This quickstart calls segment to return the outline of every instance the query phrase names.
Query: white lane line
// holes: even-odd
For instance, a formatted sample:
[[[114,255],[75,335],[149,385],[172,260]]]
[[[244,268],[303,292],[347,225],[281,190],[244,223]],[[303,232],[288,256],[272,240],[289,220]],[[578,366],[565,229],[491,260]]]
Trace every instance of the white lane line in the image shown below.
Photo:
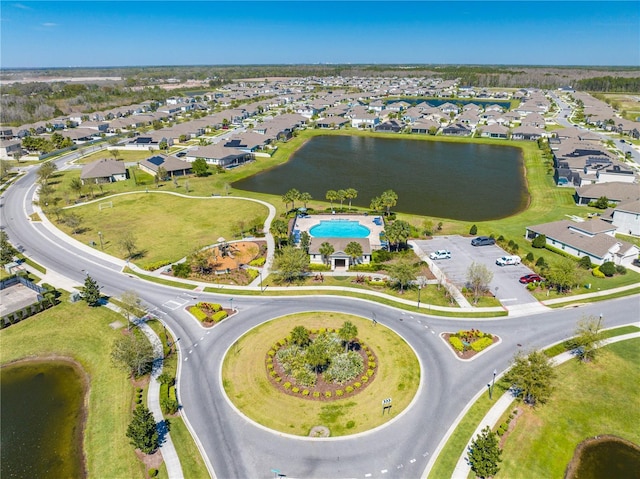
[[[432,334],[436,334],[435,333],[432,329],[431,332]]]
[[[396,465],[397,469],[400,469],[404,467],[403,464],[401,464],[397,466]]]
[[[373,475],[370,473],[366,473],[364,477],[370,477]]]
[[[388,470],[386,469],[384,469],[380,471],[382,472],[380,473],[384,474],[388,472]]]
[[[503,302],[516,301],[519,299],[517,298],[508,298],[506,299],[501,299],[498,301]]]
[[[429,453],[427,450],[423,455],[423,457],[427,457],[425,456],[429,455]]]
[[[185,362],[188,361],[188,357],[187,356],[184,360]]]
[[[204,336],[200,338],[200,341],[204,340]]]
[[[206,331],[208,332],[205,334],[209,335],[210,333],[210,331]]]
[[[192,354],[193,350],[189,350],[189,354]]]
[[[195,343],[194,346],[194,348],[198,346],[198,343]]]
[[[416,461],[416,459],[414,458],[410,460],[410,463],[415,463]]]

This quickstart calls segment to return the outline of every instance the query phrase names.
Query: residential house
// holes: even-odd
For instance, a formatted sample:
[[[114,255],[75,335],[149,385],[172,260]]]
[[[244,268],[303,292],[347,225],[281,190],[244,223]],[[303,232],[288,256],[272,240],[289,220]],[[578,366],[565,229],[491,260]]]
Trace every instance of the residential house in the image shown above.
[[[472,130],[466,126],[460,123],[456,123],[443,128],[442,129],[442,135],[461,136],[469,136],[472,134]]]
[[[0,159],[9,159],[15,157],[15,155],[23,153],[22,152],[21,140],[10,140],[0,139]]]
[[[126,180],[128,176],[127,170],[124,162],[111,159],[101,159],[94,162],[83,165],[80,177],[83,184],[96,183],[94,184],[107,183]]]
[[[640,252],[638,247],[615,237],[616,227],[600,218],[582,222],[566,220],[526,227],[526,239],[531,240],[540,235],[544,235],[546,239],[546,244],[561,250],[568,254],[580,258],[588,255],[592,263],[599,265],[609,261],[626,266],[631,265]]]
[[[513,129],[511,133],[511,138],[514,140],[521,140],[536,141],[544,136],[545,136],[545,131],[539,128],[528,126],[520,126]]]
[[[375,131],[384,132],[390,132],[397,133],[402,131],[405,126],[403,122],[396,120],[391,119],[380,124],[375,127]]]
[[[157,175],[159,168],[163,167],[170,177],[179,176],[184,176],[191,173],[192,167],[190,162],[179,159],[175,157],[162,154],[157,154],[139,162],[139,168],[144,171],[153,176]]]
[[[236,166],[245,163],[254,159],[254,155],[238,149],[230,147],[226,147],[220,144],[215,144],[202,147],[190,150],[185,158],[188,162],[192,162],[199,158],[203,158],[210,165],[225,167]]]
[[[640,237],[640,199],[637,200],[620,202],[616,207],[609,210],[610,212],[607,217],[602,218],[608,221],[609,219],[617,229],[617,232],[622,234]]]
[[[491,124],[493,125],[488,125],[481,127],[481,137],[501,139],[507,139],[509,135],[509,130],[507,127],[497,124]]]
[[[587,205],[590,201],[595,201],[602,197],[606,197],[610,203],[620,203],[630,201],[634,201],[640,199],[640,193],[638,184],[620,182],[612,182],[608,183],[600,183],[587,185],[576,188],[576,192],[574,196],[577,205]]]
[[[440,127],[440,123],[436,121],[428,119],[419,119],[411,125],[410,129],[411,133],[420,134],[427,134],[431,132],[437,132]]]

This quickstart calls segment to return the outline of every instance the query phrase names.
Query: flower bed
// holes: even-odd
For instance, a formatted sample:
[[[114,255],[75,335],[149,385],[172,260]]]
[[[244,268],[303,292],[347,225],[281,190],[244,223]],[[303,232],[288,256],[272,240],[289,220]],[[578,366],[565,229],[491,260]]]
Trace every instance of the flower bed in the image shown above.
[[[266,373],[272,385],[284,393],[306,399],[320,401],[330,401],[356,394],[365,389],[376,377],[378,360],[376,356],[367,345],[355,338],[350,341],[348,351],[337,355],[329,366],[323,368],[318,372],[314,372],[304,365],[304,354],[301,348],[296,347],[290,335],[274,344],[267,352],[265,358]],[[309,338],[311,342],[318,340],[337,337],[338,329],[323,329],[309,331]],[[356,373],[349,377],[340,373],[353,367],[353,362],[361,362],[361,368]],[[338,363],[337,367],[332,368]]]
[[[202,322],[204,326],[210,327],[223,320],[229,316],[230,311],[223,309],[220,304],[203,302],[200,302],[195,305],[187,308],[187,311],[193,315],[197,319]]]
[[[472,358],[477,354],[500,341],[499,337],[495,336],[490,333],[486,333],[476,329],[469,330],[461,330],[455,333],[442,333],[441,336],[456,354],[459,358],[467,360]]]

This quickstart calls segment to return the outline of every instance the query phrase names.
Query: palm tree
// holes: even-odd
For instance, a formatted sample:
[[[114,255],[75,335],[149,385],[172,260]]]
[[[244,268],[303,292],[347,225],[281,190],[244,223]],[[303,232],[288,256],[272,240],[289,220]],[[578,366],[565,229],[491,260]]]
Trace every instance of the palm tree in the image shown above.
[[[340,202],[340,208],[342,211],[343,205],[343,203],[346,198],[346,191],[342,189],[341,189],[337,191],[337,195]]]
[[[326,199],[330,201],[331,203],[331,208],[333,211],[333,201],[339,200],[338,199],[338,193],[334,190],[328,190],[326,193]]]
[[[288,232],[288,224],[284,221],[280,219],[275,219],[271,224],[270,231],[273,236],[277,239],[279,249],[281,247],[282,239],[287,236]]]
[[[309,345],[311,341],[309,331],[303,326],[299,325],[294,328],[291,333],[291,342],[303,348]]]
[[[370,209],[377,213],[382,209],[383,209],[383,203],[381,197],[374,197],[371,201],[370,205]]]
[[[79,199],[82,193],[83,185],[82,181],[79,177],[75,177],[71,179],[70,184],[70,189],[76,193],[77,193]]]
[[[362,246],[357,242],[353,241],[348,243],[345,249],[345,253],[351,257],[353,265],[355,264],[357,259],[362,256],[363,252]]]
[[[399,244],[407,241],[411,234],[411,228],[409,223],[405,221],[401,220],[396,220],[384,230],[389,241],[389,242],[395,244],[397,249],[399,249]]]
[[[347,352],[352,339],[356,337],[358,333],[357,327],[350,322],[349,321],[345,321],[342,327],[338,332],[338,336],[345,342],[345,352]]]
[[[292,209],[296,210],[295,209],[295,201],[300,199],[300,193],[297,189],[293,188],[294,189],[290,189],[287,193],[289,195],[291,203],[292,203]]]
[[[328,242],[323,242],[320,246],[319,251],[323,258],[325,263],[329,266],[329,259],[330,255],[334,253],[334,248],[332,244]]]
[[[310,193],[306,192],[301,192],[303,193],[300,193],[299,199],[302,203],[303,202],[304,207],[307,208],[307,203],[312,200],[312,197]]]
[[[381,200],[382,204],[386,209],[386,215],[389,216],[391,208],[397,204],[398,195],[392,190],[388,190],[383,192],[381,196]]]
[[[289,209],[288,206],[291,201],[291,198],[290,191],[289,191],[282,195],[281,199],[284,204],[285,204],[285,208],[287,211],[288,213]]]
[[[358,192],[355,188],[349,188],[345,190],[345,197],[350,200],[349,201],[349,210],[351,210],[352,203],[351,200],[357,198]]]

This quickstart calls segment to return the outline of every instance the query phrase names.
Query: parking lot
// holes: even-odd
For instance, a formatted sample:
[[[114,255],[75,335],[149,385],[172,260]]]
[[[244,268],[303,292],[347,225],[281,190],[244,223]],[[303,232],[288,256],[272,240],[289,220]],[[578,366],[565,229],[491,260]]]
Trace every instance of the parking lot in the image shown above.
[[[442,236],[427,240],[418,240],[414,241],[422,250],[426,254],[445,248],[451,252],[451,258],[433,261],[444,274],[446,278],[460,289],[466,284],[468,267],[474,262],[485,265],[494,275],[490,285],[491,290],[505,307],[536,302],[538,301],[530,294],[525,285],[519,284],[519,278],[534,271],[522,264],[501,267],[496,264],[496,259],[509,254],[496,245],[480,246],[471,246],[471,237],[451,236]]]

